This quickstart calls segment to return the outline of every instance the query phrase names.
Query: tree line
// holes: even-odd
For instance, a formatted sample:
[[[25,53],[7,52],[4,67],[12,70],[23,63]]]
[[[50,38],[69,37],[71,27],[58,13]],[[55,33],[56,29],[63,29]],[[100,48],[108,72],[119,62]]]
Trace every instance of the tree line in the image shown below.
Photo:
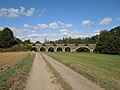
[[[44,46],[46,44],[54,44],[52,45],[59,44],[66,44],[64,45],[71,44],[76,44],[74,45],[81,44],[85,44],[87,45],[92,44],[96,44],[96,48],[95,48],[94,52],[98,53],[107,54],[120,54],[120,26],[119,26],[117,27],[116,27],[110,30],[111,31],[105,30],[101,31],[100,34],[101,35],[95,35],[91,37],[81,38],[74,38],[68,37],[70,38],[65,38],[53,41],[46,41],[44,44],[43,42]],[[24,41],[20,40],[20,39],[15,37],[11,29],[7,28],[4,28],[4,29],[0,31],[0,50],[1,48],[4,49],[9,48],[17,46],[23,48],[23,46],[25,50],[31,50],[32,48],[30,44],[41,44],[41,42],[39,41],[34,42],[36,43],[31,43],[31,41],[29,39]]]
[[[46,41],[45,44],[96,44],[99,37],[99,35],[95,35],[95,36],[83,38],[70,38],[72,37],[66,38],[68,37],[54,41]]]

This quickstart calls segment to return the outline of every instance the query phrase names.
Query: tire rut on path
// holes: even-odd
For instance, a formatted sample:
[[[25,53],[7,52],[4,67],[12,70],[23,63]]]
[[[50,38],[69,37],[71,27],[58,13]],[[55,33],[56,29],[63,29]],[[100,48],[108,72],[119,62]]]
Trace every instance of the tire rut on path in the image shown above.
[[[100,87],[94,83],[93,83],[81,75],[72,70],[59,62],[47,55],[42,53],[42,56],[43,54],[44,58],[46,58],[46,59],[56,70],[67,83],[72,86],[73,90],[104,90],[104,89]]]
[[[50,78],[54,76],[53,75],[49,70],[48,72],[48,67],[42,57],[39,53],[36,53],[36,54],[33,64],[31,71],[28,78],[25,90],[62,90],[60,88],[62,87],[59,85],[53,84],[52,81],[54,81],[55,78]]]

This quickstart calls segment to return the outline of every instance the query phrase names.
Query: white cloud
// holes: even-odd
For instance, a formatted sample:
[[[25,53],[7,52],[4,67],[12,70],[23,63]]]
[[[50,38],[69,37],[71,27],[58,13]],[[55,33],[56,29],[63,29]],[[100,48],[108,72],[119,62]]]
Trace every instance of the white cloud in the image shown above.
[[[44,38],[28,38],[25,40],[29,39],[33,42],[35,43],[37,41],[44,42]]]
[[[20,8],[20,13],[23,14],[25,10],[25,9],[22,5]]]
[[[11,8],[8,9],[4,8],[0,8],[0,17],[8,17],[6,18],[18,17],[19,15],[19,9]]]
[[[20,28],[13,27],[9,27],[13,32],[15,36],[16,37],[22,39],[23,41],[25,36],[24,33],[28,33],[33,32],[31,30]],[[4,28],[4,27],[3,26],[3,28]]]
[[[25,28],[29,28],[38,30],[49,29],[47,28],[51,29],[62,28],[63,29],[72,27],[72,24],[67,24],[60,22],[53,22],[51,23],[47,23],[49,24],[41,23],[33,26],[27,25],[29,24],[24,24],[23,27]]]
[[[83,35],[82,31],[74,31],[70,32],[72,38],[76,38],[86,36],[84,35]]]
[[[40,34],[30,34],[32,35],[28,35],[27,38],[39,38],[40,36]]]
[[[112,20],[112,18],[108,17],[104,18],[100,21],[99,25],[100,24],[101,25],[105,25],[109,24]]]
[[[118,18],[118,21],[120,21],[120,18]]]
[[[0,31],[2,31],[4,28],[5,27],[0,27]]]
[[[17,9],[11,8],[9,9],[8,10],[9,15],[10,19],[12,17],[18,17],[19,15],[19,10]]]
[[[49,28],[54,29],[58,28],[58,24],[55,22],[53,22],[49,24]]]
[[[57,34],[43,34],[40,36],[45,37],[50,37],[57,36]]]
[[[66,29],[61,29],[60,31],[61,33],[64,32],[70,32]]]
[[[65,37],[66,37],[70,36],[70,32],[66,29],[61,29],[59,35]]]
[[[57,34],[49,34],[45,33],[47,34],[31,34],[26,37],[29,38],[39,38],[50,37],[57,36]]]
[[[16,36],[20,36],[24,34],[22,33],[31,32],[30,30],[26,29],[18,29],[14,27],[10,27],[10,28]]]
[[[0,8],[0,17],[13,18],[21,16],[19,15],[31,16],[35,13],[41,13],[36,11],[39,11],[34,8],[30,8],[29,10],[25,11],[25,9],[22,5],[20,8]]]
[[[59,35],[59,36],[64,37],[69,37],[76,38],[81,37],[82,33],[81,31],[72,31],[70,32],[69,30],[65,29],[61,29]],[[85,35],[84,34],[84,36],[85,36]],[[82,37],[83,37],[83,36],[82,35]]]
[[[90,26],[94,23],[89,20],[84,20],[86,21],[83,21],[81,25],[84,26]]]
[[[34,30],[30,31],[33,33],[36,33],[36,31]]]
[[[39,11],[40,13],[39,17],[40,16],[41,17],[45,17],[46,15],[46,11],[48,11],[44,8]]]
[[[65,25],[65,23],[58,21],[58,24],[63,25]]]
[[[61,27],[63,28],[68,28],[72,27],[72,24],[65,24],[65,25]]]
[[[101,30],[94,30],[94,33],[90,36],[99,35]]]
[[[102,30],[94,30],[94,32],[90,34],[89,33],[89,37],[96,36],[94,35],[99,35],[101,31]]]
[[[30,28],[31,26],[27,24],[24,24],[23,27],[26,28]]]
[[[101,30],[95,30],[94,33],[100,33]]]
[[[24,14],[27,16],[32,16],[34,14],[35,10],[35,8],[31,8]]]
[[[65,32],[61,33],[60,32],[60,36],[63,36],[68,37],[69,35],[69,33]]]
[[[16,36],[16,38],[18,38],[22,40],[23,41],[24,41],[24,37],[22,36]]]
[[[62,28],[69,28],[73,26],[72,24],[67,24],[59,21],[58,23],[61,27]]]
[[[47,29],[48,27],[48,25],[46,24],[38,24],[38,29]]]

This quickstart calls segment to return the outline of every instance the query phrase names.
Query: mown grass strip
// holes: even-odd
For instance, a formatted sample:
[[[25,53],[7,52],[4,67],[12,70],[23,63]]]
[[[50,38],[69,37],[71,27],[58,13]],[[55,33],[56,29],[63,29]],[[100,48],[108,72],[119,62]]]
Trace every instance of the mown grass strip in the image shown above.
[[[102,54],[88,53],[69,53],[61,52],[58,52],[54,53],[48,53],[48,55],[52,57],[56,60],[57,60],[65,65],[70,68],[84,76],[97,84],[103,87],[107,90],[120,90],[120,56],[118,55],[106,55]]]
[[[54,68],[46,59],[42,54],[41,54],[43,58],[48,66],[50,70],[54,75],[57,81],[57,83],[61,83],[59,84],[61,85],[63,90],[72,90],[72,88],[61,76]]]
[[[1,74],[0,75],[0,90],[7,90],[11,88],[11,90],[15,90],[18,89],[16,90],[20,89],[19,90],[24,88],[25,86],[26,81],[28,74],[28,73],[30,70],[33,60],[34,56],[30,54],[22,60],[12,68]]]

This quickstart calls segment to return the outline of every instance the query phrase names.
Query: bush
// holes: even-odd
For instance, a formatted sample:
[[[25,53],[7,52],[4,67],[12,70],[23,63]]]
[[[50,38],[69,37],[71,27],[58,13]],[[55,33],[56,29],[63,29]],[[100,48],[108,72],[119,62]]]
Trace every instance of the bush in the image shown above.
[[[54,46],[56,46],[55,42],[53,45]]]
[[[66,42],[64,45],[65,46],[67,46]]]
[[[29,51],[30,49],[31,48],[27,48],[24,46],[13,46],[12,48],[2,49],[0,47],[0,52],[12,52],[25,51]]]
[[[45,44],[42,44],[42,46],[45,46]]]

